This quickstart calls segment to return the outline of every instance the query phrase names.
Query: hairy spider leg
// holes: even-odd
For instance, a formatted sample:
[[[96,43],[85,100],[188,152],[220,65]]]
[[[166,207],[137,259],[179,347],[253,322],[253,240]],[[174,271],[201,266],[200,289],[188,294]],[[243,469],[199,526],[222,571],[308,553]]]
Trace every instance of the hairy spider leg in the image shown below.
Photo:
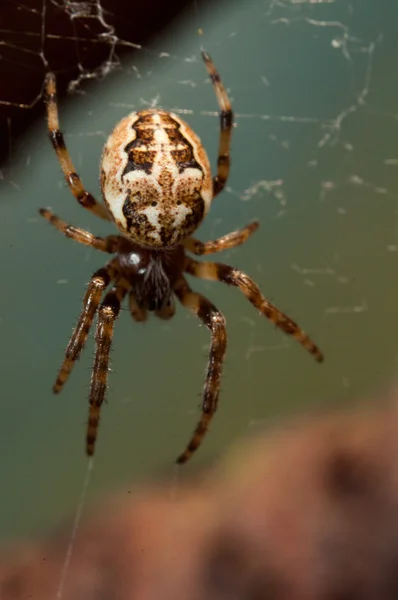
[[[206,242],[204,243],[197,239],[192,237],[186,238],[183,242],[184,247],[189,251],[196,255],[206,255],[219,252],[236,247],[246,242],[251,235],[259,228],[259,221],[253,221],[245,227],[225,235],[215,240]]]
[[[206,378],[203,392],[202,409],[201,417],[191,438],[183,453],[178,457],[176,462],[180,464],[187,462],[191,456],[199,447],[205,435],[211,420],[217,408],[223,362],[227,345],[226,323],[223,315],[210,301],[201,295],[192,291],[183,276],[174,288],[175,293],[182,305],[196,315],[208,328],[211,332],[211,340]]]
[[[213,198],[221,192],[227,181],[230,169],[230,146],[232,133],[233,119],[233,112],[229,98],[214,64],[207,52],[202,51],[202,57],[204,61],[215,91],[218,103],[221,111],[220,116],[220,136],[217,165],[217,173],[213,178]]]
[[[86,452],[90,457],[94,454],[95,445],[99,423],[101,406],[104,400],[107,386],[110,352],[115,322],[119,314],[121,303],[128,291],[127,283],[120,279],[113,288],[106,295],[98,312],[98,321],[96,331],[96,347],[91,382],[89,400],[90,405],[86,439]]]
[[[291,335],[319,362],[323,362],[324,358],[322,353],[316,345],[302,329],[295,322],[267,300],[262,294],[256,283],[246,274],[230,266],[221,263],[205,262],[199,262],[186,256],[186,265],[185,269],[189,274],[203,279],[219,281],[234,286],[238,287],[255,308],[278,327],[287,334]]]
[[[105,206],[97,202],[90,192],[86,191],[80,178],[76,171],[66,146],[63,134],[59,128],[56,87],[56,81],[54,73],[48,73],[45,80],[45,87],[48,127],[51,142],[56,153],[69,188],[79,204],[99,217],[107,220],[111,220],[108,211]]]
[[[83,301],[83,307],[77,324],[73,332],[65,352],[65,356],[53,388],[53,393],[59,393],[62,389],[68,378],[85,345],[94,317],[100,303],[102,294],[111,281],[117,276],[118,271],[117,264],[117,260],[113,259],[110,263],[96,271],[92,276],[88,284],[86,292]]]
[[[40,215],[42,216],[67,237],[85,245],[91,246],[98,250],[109,253],[116,253],[119,247],[119,243],[122,237],[117,235],[110,235],[104,238],[103,237],[95,236],[87,231],[69,224],[62,220],[51,211],[42,207],[39,211]]]

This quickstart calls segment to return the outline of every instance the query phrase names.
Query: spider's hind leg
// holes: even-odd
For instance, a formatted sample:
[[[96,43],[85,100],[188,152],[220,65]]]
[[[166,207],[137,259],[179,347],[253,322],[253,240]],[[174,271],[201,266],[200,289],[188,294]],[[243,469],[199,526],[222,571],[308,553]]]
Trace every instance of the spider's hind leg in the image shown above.
[[[230,165],[230,147],[233,123],[233,112],[229,98],[214,64],[207,52],[203,51],[202,56],[214,88],[220,109],[220,135],[218,156],[217,165],[217,173],[213,180],[213,198],[220,193],[225,186],[229,175]]]
[[[123,300],[128,290],[127,283],[120,280],[105,297],[99,310],[96,332],[96,346],[89,398],[90,405],[86,439],[86,452],[91,457],[94,453],[95,445],[100,417],[101,406],[104,400],[107,386],[110,352],[115,322],[119,314],[122,300]]]
[[[86,191],[80,178],[76,171],[66,146],[63,134],[59,128],[56,87],[56,81],[54,73],[48,73],[45,80],[45,88],[48,126],[49,136],[59,161],[67,183],[72,193],[81,206],[89,210],[97,216],[110,221],[110,216],[108,211],[105,206],[97,202],[95,198],[90,193]]]
[[[185,450],[177,459],[177,463],[181,464],[186,462],[199,447],[206,433],[212,418],[217,408],[218,402],[223,362],[226,350],[227,342],[225,319],[221,312],[208,300],[203,296],[191,290],[183,276],[177,284],[174,290],[181,304],[195,314],[207,326],[211,333],[211,341],[207,371],[203,394],[201,417],[193,434]]]
[[[73,332],[65,352],[65,357],[53,388],[54,393],[59,393],[66,382],[75,363],[79,358],[84,347],[96,312],[100,303],[103,292],[109,284],[116,276],[118,271],[116,258],[104,267],[96,271],[92,276],[88,284],[86,292],[83,301],[83,307],[77,324]]]

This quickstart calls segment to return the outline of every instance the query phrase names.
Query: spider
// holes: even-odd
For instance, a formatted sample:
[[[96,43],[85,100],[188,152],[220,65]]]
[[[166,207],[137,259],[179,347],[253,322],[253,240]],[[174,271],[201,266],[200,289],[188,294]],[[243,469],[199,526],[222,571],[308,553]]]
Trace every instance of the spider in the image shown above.
[[[69,188],[79,204],[97,216],[115,223],[121,234],[98,237],[82,229],[66,223],[48,209],[40,209],[40,214],[68,238],[115,256],[106,265],[95,272],[88,283],[80,316],[66,349],[64,359],[53,388],[54,394],[61,391],[85,345],[94,317],[98,314],[95,336],[96,345],[89,397],[89,415],[86,437],[86,451],[89,456],[94,454],[101,409],[107,387],[110,352],[115,323],[123,301],[127,295],[132,318],[139,322],[145,321],[150,311],[162,319],[170,319],[175,313],[175,297],[210,329],[211,341],[200,419],[187,446],[176,462],[185,463],[201,444],[218,404],[222,367],[227,345],[226,324],[224,316],[208,299],[192,290],[184,274],[222,282],[238,288],[258,311],[286,333],[291,335],[320,362],[324,360],[321,351],[296,323],[265,298],[256,283],[246,274],[228,265],[215,262],[199,262],[186,253],[202,256],[232,248],[244,243],[259,227],[257,221],[217,239],[203,243],[192,236],[209,211],[212,201],[224,188],[230,171],[230,143],[233,124],[233,114],[230,101],[212,59],[204,50],[202,57],[214,88],[220,111],[220,131],[217,173],[212,177],[209,159],[198,137],[178,115],[157,108],[133,112],[118,123],[106,142],[101,159],[100,181],[104,204],[100,204],[85,188],[74,167],[59,127],[55,76],[51,72],[46,75],[45,97],[49,135]],[[111,289],[101,298],[111,283]]]

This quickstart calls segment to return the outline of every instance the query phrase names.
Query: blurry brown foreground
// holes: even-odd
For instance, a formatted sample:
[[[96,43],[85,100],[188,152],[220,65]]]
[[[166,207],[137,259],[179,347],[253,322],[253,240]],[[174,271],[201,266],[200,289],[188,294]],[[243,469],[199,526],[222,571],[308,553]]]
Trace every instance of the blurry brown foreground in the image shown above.
[[[390,408],[315,419],[241,445],[216,468],[187,485],[177,485],[174,498],[170,493],[170,486],[152,486],[120,499],[111,499],[80,527],[62,596],[63,600],[200,600],[278,600],[325,599],[329,600],[398,599],[398,406],[394,401]],[[39,600],[55,599],[70,531],[66,537],[57,537],[37,547],[27,545],[12,557],[8,555],[0,569],[0,600],[34,599]]]

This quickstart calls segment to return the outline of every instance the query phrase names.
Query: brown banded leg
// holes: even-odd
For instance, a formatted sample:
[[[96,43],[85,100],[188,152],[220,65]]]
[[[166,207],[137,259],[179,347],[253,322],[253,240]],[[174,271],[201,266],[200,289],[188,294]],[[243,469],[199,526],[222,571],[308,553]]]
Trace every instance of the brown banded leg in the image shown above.
[[[105,206],[97,202],[90,193],[86,191],[79,176],[76,172],[65,143],[63,135],[59,128],[56,88],[56,81],[54,73],[48,73],[45,80],[45,98],[47,110],[47,115],[48,127],[50,139],[59,161],[67,183],[71,191],[77,200],[82,206],[101,218],[110,220],[109,214]]]
[[[121,303],[128,290],[123,283],[118,282],[105,297],[98,312],[98,321],[96,331],[96,346],[89,398],[90,405],[86,439],[86,451],[89,456],[93,456],[100,417],[100,409],[105,397],[107,386],[110,352],[115,322],[119,314]]]
[[[230,163],[230,146],[233,122],[233,113],[230,101],[213,62],[208,53],[202,50],[202,56],[214,88],[219,106],[221,111],[220,116],[220,136],[217,167],[217,173],[213,180],[213,198],[222,191],[225,185],[229,175]]]
[[[92,247],[98,250],[109,253],[117,253],[119,246],[119,242],[122,236],[111,235],[104,238],[92,235],[92,234],[80,228],[68,224],[53,213],[48,209],[41,208],[39,211],[40,215],[42,216],[67,237],[72,239],[78,242]]]
[[[181,278],[174,290],[181,304],[195,314],[208,328],[211,332],[211,340],[206,379],[203,392],[202,409],[202,415],[192,437],[183,453],[177,458],[177,463],[181,464],[187,461],[200,445],[205,435],[211,420],[217,408],[223,362],[226,350],[227,342],[225,319],[221,312],[208,300],[201,295],[192,291],[184,278]]]
[[[139,305],[135,297],[133,292],[130,292],[129,297],[129,307],[131,315],[136,322],[145,322],[148,317],[148,310]]]
[[[323,355],[319,349],[303,330],[291,319],[272,304],[264,297],[256,283],[246,274],[234,268],[224,264],[209,262],[199,262],[186,256],[186,272],[203,279],[214,280],[238,287],[252,304],[256,308],[267,318],[283,331],[287,334],[292,335],[318,362],[322,362],[324,359]]]
[[[66,382],[75,363],[78,359],[85,345],[94,317],[99,305],[104,290],[117,275],[117,262],[115,258],[109,264],[95,272],[88,283],[87,290],[83,302],[83,307],[77,324],[71,337],[65,352],[65,357],[53,388],[53,393],[59,393]]]
[[[195,238],[191,237],[186,238],[183,242],[184,247],[189,251],[196,255],[206,255],[222,251],[233,248],[242,244],[258,229],[259,225],[258,221],[254,221],[245,227],[230,233],[215,240],[203,243]]]

